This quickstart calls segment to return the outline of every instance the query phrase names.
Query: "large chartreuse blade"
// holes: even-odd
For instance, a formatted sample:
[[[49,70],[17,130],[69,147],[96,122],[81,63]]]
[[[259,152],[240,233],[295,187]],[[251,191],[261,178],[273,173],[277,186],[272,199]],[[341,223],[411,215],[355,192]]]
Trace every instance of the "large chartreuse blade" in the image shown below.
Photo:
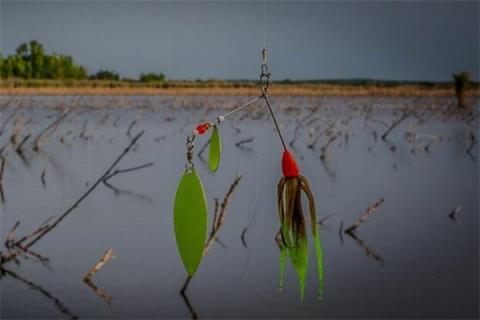
[[[189,276],[194,275],[200,263],[203,253],[207,231],[208,210],[207,203],[203,187],[199,177],[193,168],[183,174],[176,193],[174,205],[174,226],[177,245],[183,263]]]
[[[300,237],[293,247],[287,249],[289,254],[290,259],[293,265],[297,275],[299,281],[300,289],[300,293],[301,301],[303,301],[307,271],[308,267],[308,242],[306,238]]]
[[[214,126],[212,132],[211,141],[210,139],[209,158],[209,167],[212,172],[216,171],[219,165],[221,156],[221,141],[218,128],[217,126]]]

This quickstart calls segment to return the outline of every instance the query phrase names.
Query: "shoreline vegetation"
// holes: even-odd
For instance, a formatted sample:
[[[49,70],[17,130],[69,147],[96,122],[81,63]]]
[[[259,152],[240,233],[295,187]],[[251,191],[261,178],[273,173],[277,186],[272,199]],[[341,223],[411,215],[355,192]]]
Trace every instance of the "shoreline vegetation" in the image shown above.
[[[252,96],[260,94],[256,81],[240,80],[223,81],[219,80],[198,80],[194,81],[182,80],[143,81],[137,80],[99,80],[89,79],[81,80],[57,79],[53,80],[35,79],[0,79],[0,95],[86,95],[160,95],[187,96],[191,95],[206,96],[218,95],[222,96]],[[391,96],[395,97],[408,96],[455,96],[455,82],[415,82],[360,80],[329,80],[307,81],[286,81],[273,82],[268,93],[273,96]],[[471,82],[469,89],[465,91],[466,96],[480,96],[480,84]]]
[[[163,73],[157,72],[140,73],[137,79],[122,78],[116,71],[104,69],[92,73],[85,67],[77,63],[71,56],[55,53],[47,53],[42,44],[35,40],[20,44],[14,53],[5,57],[0,53],[0,95],[158,95],[201,95],[254,96],[260,93],[257,82],[253,80],[177,80],[167,79]],[[397,81],[362,79],[330,80],[297,80],[293,81],[288,79],[273,82],[269,94],[273,95],[294,96],[456,96],[461,106],[465,96],[480,96],[480,82],[471,82],[468,72],[461,72],[453,75],[452,81],[438,82],[414,81]]]

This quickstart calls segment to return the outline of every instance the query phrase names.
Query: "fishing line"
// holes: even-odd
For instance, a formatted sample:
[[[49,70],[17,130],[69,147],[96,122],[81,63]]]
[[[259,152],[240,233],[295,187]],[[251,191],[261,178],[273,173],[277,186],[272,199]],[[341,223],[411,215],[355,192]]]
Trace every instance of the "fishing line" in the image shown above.
[[[219,117],[225,118],[234,113],[241,110],[242,109],[257,101],[262,97],[260,96],[249,101],[238,107],[237,107],[223,115]]]
[[[264,0],[263,3],[263,49],[266,49],[266,4],[266,0]]]

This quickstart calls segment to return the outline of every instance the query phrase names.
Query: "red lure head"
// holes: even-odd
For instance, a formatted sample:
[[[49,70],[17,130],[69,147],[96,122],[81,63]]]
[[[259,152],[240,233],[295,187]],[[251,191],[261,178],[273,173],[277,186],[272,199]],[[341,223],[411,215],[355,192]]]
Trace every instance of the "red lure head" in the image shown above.
[[[203,135],[211,126],[211,124],[209,123],[202,123],[204,124],[199,124],[196,128],[194,132],[194,134],[196,134]]]
[[[282,171],[284,176],[287,177],[294,178],[299,176],[300,172],[295,159],[291,153],[287,150],[285,149],[283,154],[282,161]]]

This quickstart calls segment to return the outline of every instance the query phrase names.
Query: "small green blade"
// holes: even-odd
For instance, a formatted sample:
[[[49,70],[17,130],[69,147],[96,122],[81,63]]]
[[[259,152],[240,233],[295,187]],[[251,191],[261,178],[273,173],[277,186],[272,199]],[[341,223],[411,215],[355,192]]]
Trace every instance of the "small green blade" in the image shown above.
[[[212,132],[211,141],[210,139],[209,158],[209,167],[212,172],[216,172],[218,168],[220,162],[221,154],[221,139],[219,133],[218,127],[214,125]]]
[[[208,215],[207,203],[203,187],[200,179],[196,171],[193,169],[190,171],[185,171],[181,179],[176,193],[174,205],[174,226],[175,234],[178,250],[189,277],[194,275],[200,263],[203,253],[207,231]]]

